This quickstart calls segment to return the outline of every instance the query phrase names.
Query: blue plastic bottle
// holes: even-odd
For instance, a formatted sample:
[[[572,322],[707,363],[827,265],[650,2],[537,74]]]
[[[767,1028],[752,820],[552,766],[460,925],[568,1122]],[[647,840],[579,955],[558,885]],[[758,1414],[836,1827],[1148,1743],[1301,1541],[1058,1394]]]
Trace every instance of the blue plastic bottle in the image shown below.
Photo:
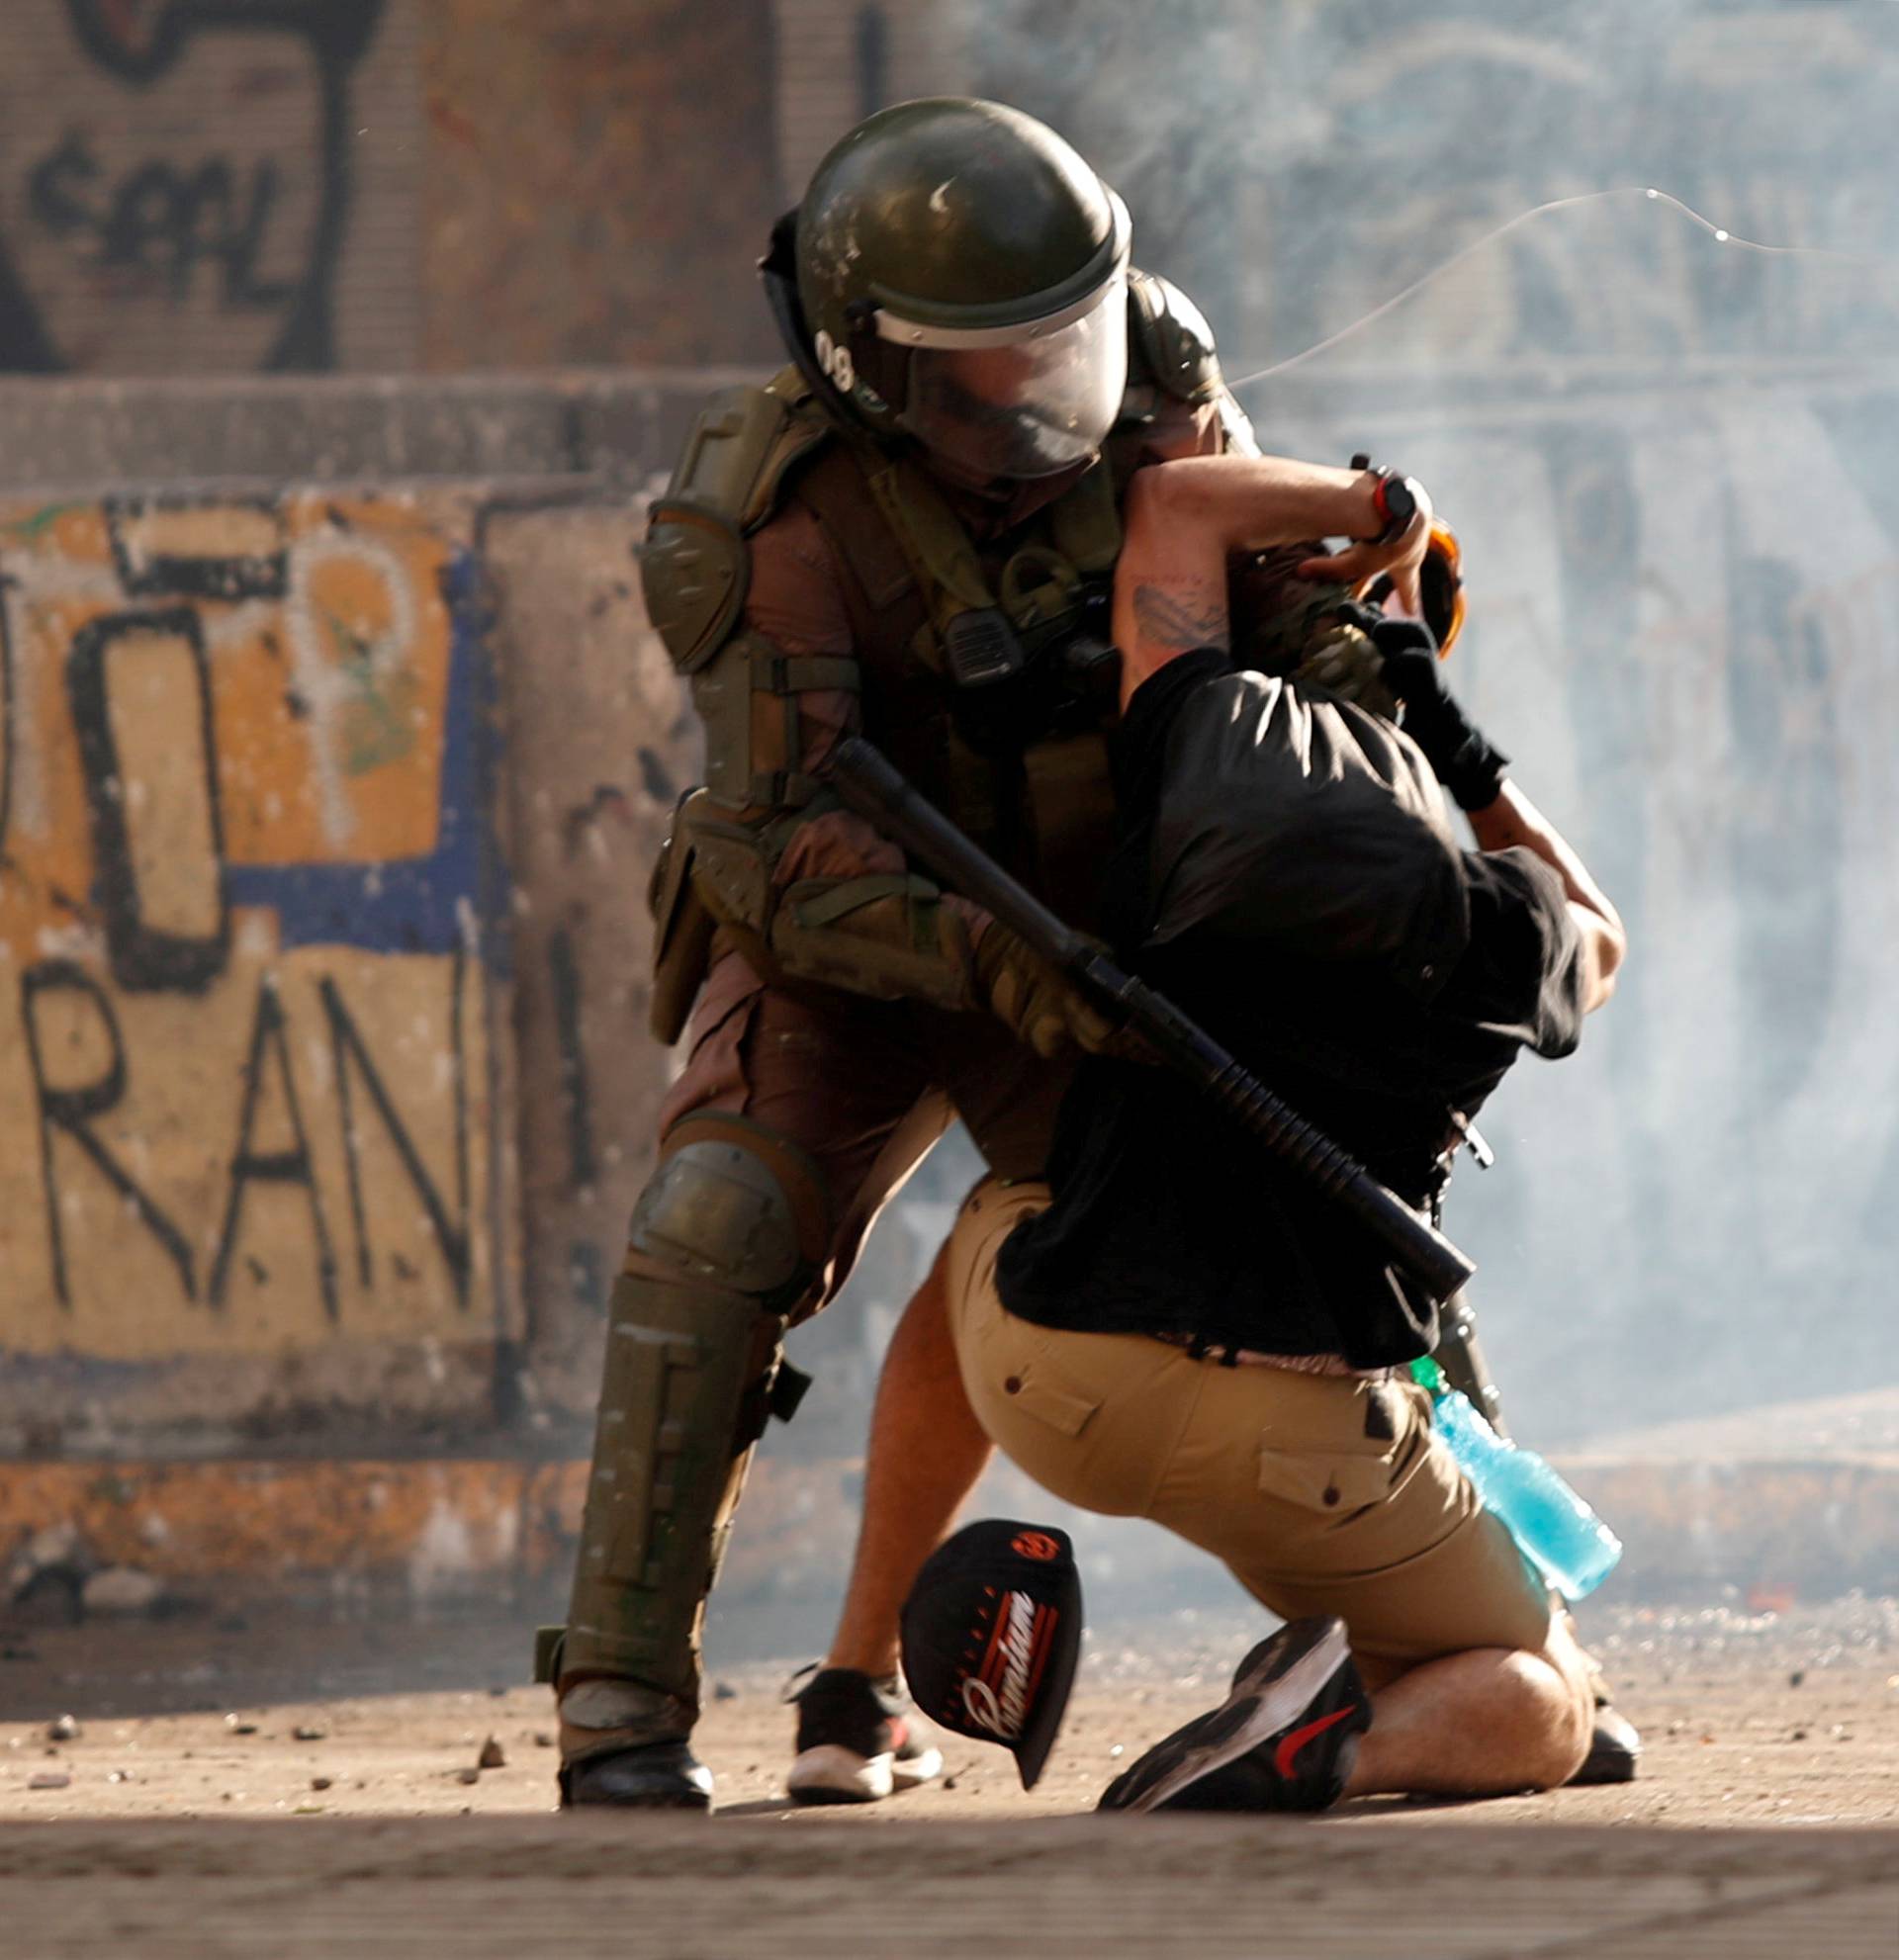
[[[1462,1392],[1448,1388],[1436,1363],[1427,1357],[1411,1364],[1412,1378],[1432,1393],[1434,1426],[1475,1487],[1483,1503],[1501,1520],[1550,1584],[1570,1600],[1579,1600],[1594,1590],[1614,1567],[1623,1550],[1620,1540],[1542,1457],[1501,1438]]]

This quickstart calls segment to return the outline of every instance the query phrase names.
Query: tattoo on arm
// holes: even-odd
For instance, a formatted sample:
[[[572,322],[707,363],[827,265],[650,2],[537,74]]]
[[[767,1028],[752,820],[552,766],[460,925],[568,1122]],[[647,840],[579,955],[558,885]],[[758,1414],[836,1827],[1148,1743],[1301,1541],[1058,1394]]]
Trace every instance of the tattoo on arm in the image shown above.
[[[1225,649],[1229,644],[1229,625],[1225,591],[1211,589],[1204,579],[1158,582],[1142,582],[1133,593],[1133,615],[1141,637],[1156,648],[1168,651],[1183,651],[1210,646]]]

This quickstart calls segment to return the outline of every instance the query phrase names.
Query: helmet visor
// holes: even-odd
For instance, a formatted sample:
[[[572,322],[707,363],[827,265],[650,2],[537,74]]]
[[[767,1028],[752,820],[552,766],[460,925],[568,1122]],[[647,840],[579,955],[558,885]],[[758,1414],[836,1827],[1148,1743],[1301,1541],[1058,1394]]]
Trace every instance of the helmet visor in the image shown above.
[[[1116,272],[1087,311],[1049,333],[1036,334],[1033,325],[1003,344],[972,346],[918,346],[913,352],[901,422],[929,451],[962,470],[984,478],[1035,479],[1059,473],[1093,456],[1119,414],[1128,377],[1126,276]]]

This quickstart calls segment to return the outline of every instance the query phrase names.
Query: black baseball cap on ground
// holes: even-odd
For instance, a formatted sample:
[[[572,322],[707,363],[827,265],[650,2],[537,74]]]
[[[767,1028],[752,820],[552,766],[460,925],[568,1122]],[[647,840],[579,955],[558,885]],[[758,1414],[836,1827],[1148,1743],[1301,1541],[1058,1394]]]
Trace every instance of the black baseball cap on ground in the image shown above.
[[[992,1519],[968,1526],[946,1542],[925,1563],[901,1613],[902,1660],[910,1690],[921,1712],[945,1728],[1011,1748],[1025,1789],[1035,1786],[1052,1747],[1079,1661],[1083,1594],[1069,1537],[1057,1529]]]

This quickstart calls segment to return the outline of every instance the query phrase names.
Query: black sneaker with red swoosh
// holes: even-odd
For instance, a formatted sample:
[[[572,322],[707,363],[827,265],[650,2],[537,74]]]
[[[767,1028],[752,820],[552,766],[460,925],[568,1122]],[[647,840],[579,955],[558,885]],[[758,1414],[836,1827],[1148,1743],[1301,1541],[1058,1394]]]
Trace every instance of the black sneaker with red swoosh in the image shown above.
[[[1103,1811],[1185,1810],[1310,1812],[1323,1811],[1340,1800],[1356,1754],[1357,1738],[1371,1726],[1372,1706],[1350,1652],[1342,1620],[1314,1617],[1293,1621],[1255,1648],[1240,1664],[1228,1699],[1154,1745],[1109,1786],[1097,1805]]]

